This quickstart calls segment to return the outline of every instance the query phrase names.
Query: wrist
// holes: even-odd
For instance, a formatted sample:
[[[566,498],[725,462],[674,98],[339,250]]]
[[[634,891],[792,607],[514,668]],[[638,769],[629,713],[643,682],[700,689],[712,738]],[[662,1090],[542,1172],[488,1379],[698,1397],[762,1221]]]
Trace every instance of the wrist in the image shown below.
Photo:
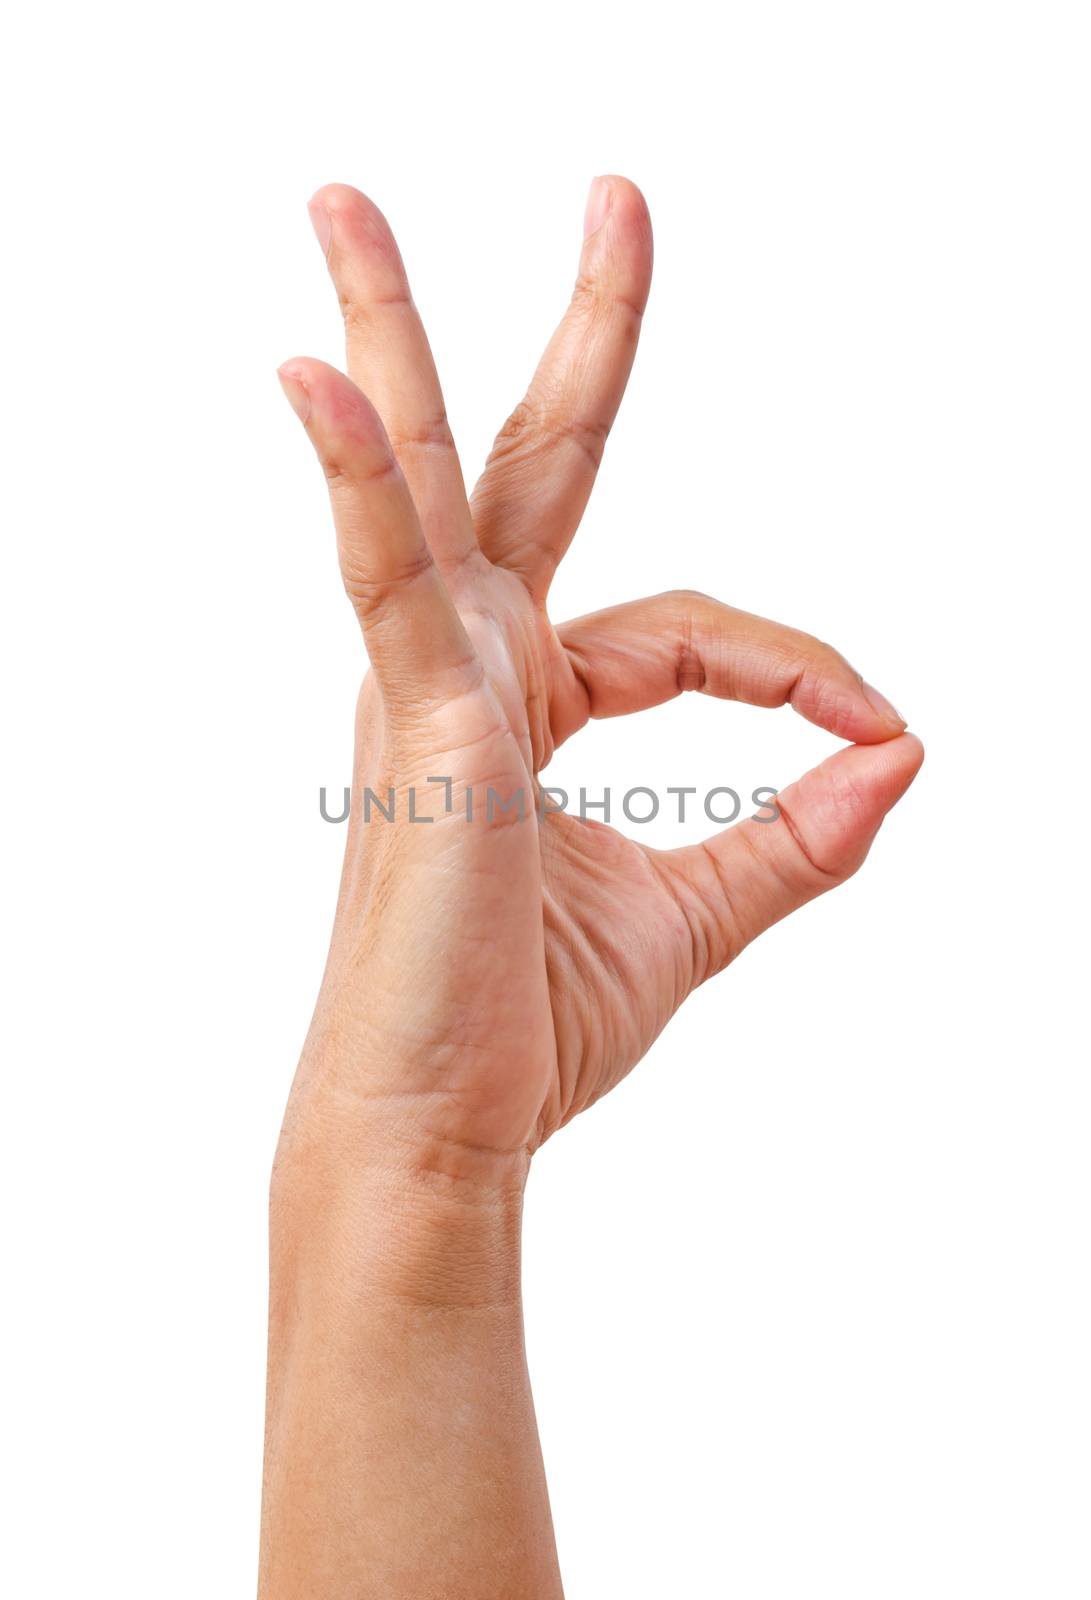
[[[270,1272],[274,1294],[288,1295],[294,1307],[345,1309],[349,1315],[387,1303],[450,1311],[519,1305],[522,1199],[530,1159],[525,1152],[499,1152],[423,1133],[418,1123],[380,1116],[317,1118],[312,1109],[306,1117],[290,1116],[282,1133],[270,1184]]]

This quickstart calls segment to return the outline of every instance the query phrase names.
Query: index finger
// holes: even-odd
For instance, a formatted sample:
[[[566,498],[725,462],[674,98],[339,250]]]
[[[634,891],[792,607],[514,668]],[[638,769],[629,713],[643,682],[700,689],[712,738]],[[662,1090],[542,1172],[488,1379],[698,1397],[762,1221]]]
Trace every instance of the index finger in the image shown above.
[[[558,636],[587,695],[589,715],[596,718],[630,714],[662,703],[689,689],[768,708],[788,704],[808,720],[853,743],[876,743],[893,738],[905,729],[905,719],[836,650],[812,636],[740,610],[693,591],[676,591],[621,605],[580,618],[558,628]]]

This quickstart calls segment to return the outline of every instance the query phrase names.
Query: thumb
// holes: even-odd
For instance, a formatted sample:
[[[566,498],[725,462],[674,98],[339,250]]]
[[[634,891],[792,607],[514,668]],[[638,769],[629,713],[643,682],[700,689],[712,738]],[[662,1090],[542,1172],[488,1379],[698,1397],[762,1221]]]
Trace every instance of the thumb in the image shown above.
[[[708,952],[708,970],[699,974],[700,979],[720,970],[760,933],[813,898],[849,879],[861,866],[886,814],[906,792],[923,762],[924,750],[919,738],[907,733],[878,744],[844,747],[777,796],[778,817],[766,822],[751,818],[698,845],[668,852],[665,861],[678,884],[701,946]]]

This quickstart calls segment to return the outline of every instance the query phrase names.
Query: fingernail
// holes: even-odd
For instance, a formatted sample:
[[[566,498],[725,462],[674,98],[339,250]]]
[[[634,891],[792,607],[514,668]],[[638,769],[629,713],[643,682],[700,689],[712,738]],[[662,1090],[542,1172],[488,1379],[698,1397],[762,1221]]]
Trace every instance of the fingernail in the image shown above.
[[[316,199],[312,199],[308,204],[308,212],[317,239],[324,256],[328,256],[332,233],[332,224],[330,212],[326,206]]]
[[[287,367],[280,367],[277,375],[285,395],[300,421],[305,424],[309,419],[311,408],[308,391],[296,373]]]
[[[882,717],[893,722],[904,725],[905,720],[889,700],[870,684],[863,682],[863,693],[875,711]]]
[[[607,218],[611,205],[611,187],[607,179],[597,176],[592,182],[586,204],[584,222],[584,235],[585,239],[600,228]]]

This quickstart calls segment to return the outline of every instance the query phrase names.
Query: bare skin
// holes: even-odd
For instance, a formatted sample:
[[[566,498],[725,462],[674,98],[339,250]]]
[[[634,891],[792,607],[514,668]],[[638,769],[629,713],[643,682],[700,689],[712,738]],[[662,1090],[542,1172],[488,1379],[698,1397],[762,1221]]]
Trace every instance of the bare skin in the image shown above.
[[[327,475],[343,576],[371,659],[358,704],[352,814],[329,961],[285,1121],[273,1177],[269,1396],[260,1593],[264,1600],[554,1597],[562,1593],[521,1336],[519,1228],[522,1191],[533,1152],[565,1122],[611,1089],[640,1059],[682,1001],[768,926],[858,870],[884,817],[916,776],[924,751],[896,711],[827,644],[689,591],[658,595],[555,627],[546,612],[550,580],[579,523],[631,368],[651,278],[651,228],[643,198],[629,181],[611,176],[592,185],[577,289],[524,399],[503,427],[472,497],[467,497],[430,352],[391,232],[373,203],[344,185],[320,190],[310,208],[346,320],[349,378],[311,358],[288,361],[279,374]],[[629,714],[688,690],[795,710],[849,744],[778,797],[777,821],[746,820],[699,846],[655,852],[602,825],[535,806],[540,776],[556,748],[593,717]],[[362,815],[366,788],[385,802],[395,790],[395,820]]]

